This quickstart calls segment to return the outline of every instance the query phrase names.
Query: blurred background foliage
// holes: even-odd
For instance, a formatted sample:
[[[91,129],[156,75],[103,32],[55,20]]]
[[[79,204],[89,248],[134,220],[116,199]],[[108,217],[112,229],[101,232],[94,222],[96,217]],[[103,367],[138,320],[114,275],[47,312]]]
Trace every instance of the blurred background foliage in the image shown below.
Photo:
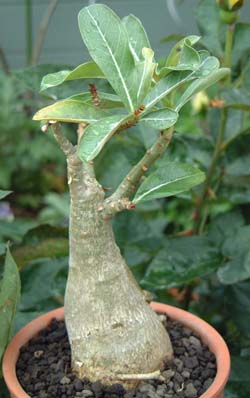
[[[221,60],[222,64],[232,68],[231,78],[194,97],[192,101],[184,107],[177,125],[173,142],[168,151],[160,161],[178,160],[193,164],[206,172],[207,177],[205,183],[189,193],[139,206],[135,211],[119,214],[114,221],[114,229],[118,245],[141,286],[151,291],[155,300],[179,306],[197,314],[208,321],[223,335],[229,346],[232,356],[232,373],[226,392],[226,398],[248,398],[250,393],[249,367],[250,363],[250,118],[249,74],[250,70],[250,23],[240,21],[245,6],[241,0],[200,0],[195,11],[197,26],[202,37],[198,45],[202,49],[207,49]],[[22,291],[21,300],[16,315],[13,333],[36,316],[62,305],[68,265],[68,228],[69,198],[66,181],[66,167],[64,157],[50,133],[42,134],[38,124],[32,121],[32,116],[36,110],[58,98],[63,98],[80,91],[76,84],[66,83],[60,87],[47,90],[46,94],[39,94],[40,81],[45,74],[72,67],[72,65],[36,65],[23,69],[10,69],[1,50],[3,67],[0,76],[0,275],[7,264],[14,265],[5,253],[7,241],[13,257],[20,271]],[[114,136],[96,160],[97,177],[110,194],[128,171],[139,159],[154,139],[156,132],[132,126],[126,134]],[[175,43],[183,37],[177,31],[170,35],[162,38],[162,44]],[[65,132],[74,142],[75,134],[73,125],[64,125]],[[81,90],[86,91],[90,81],[83,81]],[[159,63],[164,64],[165,56],[164,47]],[[102,90],[104,82],[95,82],[98,89]],[[176,2],[175,13],[181,7],[183,2]],[[31,60],[31,50],[28,46],[27,53]],[[4,395],[3,383],[0,389]]]

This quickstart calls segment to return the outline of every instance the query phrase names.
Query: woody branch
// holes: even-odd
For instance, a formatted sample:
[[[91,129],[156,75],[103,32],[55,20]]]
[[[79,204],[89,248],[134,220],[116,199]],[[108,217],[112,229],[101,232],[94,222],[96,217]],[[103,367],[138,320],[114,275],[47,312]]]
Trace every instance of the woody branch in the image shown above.
[[[63,133],[61,126],[59,123],[55,122],[56,123],[49,123],[50,127],[51,126],[53,134],[55,138],[61,149],[64,153],[67,158],[72,155],[76,154],[76,147],[67,139]]]
[[[135,207],[129,199],[130,197],[138,187],[140,185],[141,179],[144,174],[157,159],[164,153],[168,146],[171,140],[173,133],[173,128],[169,128],[171,129],[161,131],[159,136],[151,148],[146,151],[144,155],[141,159],[131,170],[128,174],[123,180],[114,193],[110,197],[105,200],[104,205],[102,211],[104,217],[110,217],[116,213],[123,210],[127,209],[131,209]]]

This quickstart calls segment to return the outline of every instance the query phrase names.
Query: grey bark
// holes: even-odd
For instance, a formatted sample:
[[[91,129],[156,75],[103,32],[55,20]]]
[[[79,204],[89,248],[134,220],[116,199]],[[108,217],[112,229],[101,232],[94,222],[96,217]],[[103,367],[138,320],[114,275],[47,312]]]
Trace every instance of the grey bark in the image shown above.
[[[72,353],[72,363],[74,371],[81,377],[87,377],[91,380],[100,380],[105,383],[113,383],[122,380],[124,375],[147,374],[161,369],[165,361],[171,358],[172,350],[169,338],[157,315],[150,308],[125,262],[115,241],[110,220],[103,217],[100,210],[104,203],[104,192],[94,176],[78,158],[75,153],[68,154],[68,178],[71,199],[70,218],[70,247],[69,274],[66,291],[65,302],[65,317]]]

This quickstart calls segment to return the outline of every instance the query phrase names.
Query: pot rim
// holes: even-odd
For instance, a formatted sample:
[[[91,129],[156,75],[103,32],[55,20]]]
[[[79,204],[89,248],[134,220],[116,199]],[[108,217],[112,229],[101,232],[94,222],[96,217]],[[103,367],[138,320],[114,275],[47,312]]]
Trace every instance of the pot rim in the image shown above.
[[[222,394],[230,373],[230,356],[228,348],[225,342],[218,332],[209,324],[197,316],[179,308],[156,302],[151,302],[151,307],[157,312],[161,312],[165,313],[172,319],[180,322],[185,326],[198,334],[203,342],[208,345],[209,349],[213,352],[216,358],[217,368],[217,373],[213,382],[209,388],[198,398],[219,398]],[[6,349],[3,359],[2,369],[5,382],[13,398],[31,398],[22,388],[17,378],[16,371],[16,363],[19,356],[20,348],[24,345],[41,330],[47,327],[50,322],[53,318],[60,320],[64,319],[64,308],[62,307],[49,312],[36,318],[20,330],[13,338]]]

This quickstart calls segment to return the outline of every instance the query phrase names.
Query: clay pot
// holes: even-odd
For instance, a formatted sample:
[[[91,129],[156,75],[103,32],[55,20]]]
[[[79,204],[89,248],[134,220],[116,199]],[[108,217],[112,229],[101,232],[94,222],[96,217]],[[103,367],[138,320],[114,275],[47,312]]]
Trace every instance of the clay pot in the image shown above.
[[[199,335],[204,343],[207,344],[216,357],[217,365],[217,374],[213,383],[209,388],[200,398],[222,398],[224,388],[228,379],[230,370],[230,357],[228,349],[224,341],[217,331],[207,323],[194,315],[178,308],[163,304],[152,302],[151,305],[154,310],[158,312],[165,313],[174,320],[178,321]],[[8,346],[3,359],[3,372],[4,378],[12,398],[30,398],[30,396],[23,390],[16,377],[16,364],[19,354],[20,348],[24,345],[41,330],[47,327],[47,326],[54,317],[61,321],[64,317],[64,312],[63,308],[59,308],[35,319],[17,333]]]

